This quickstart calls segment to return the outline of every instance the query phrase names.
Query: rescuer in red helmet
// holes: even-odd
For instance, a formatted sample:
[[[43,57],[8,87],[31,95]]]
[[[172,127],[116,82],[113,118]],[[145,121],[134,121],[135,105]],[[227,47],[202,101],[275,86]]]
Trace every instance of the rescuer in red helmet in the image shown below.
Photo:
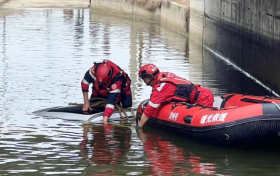
[[[160,72],[158,68],[153,64],[147,64],[142,66],[139,71],[139,75],[147,85],[152,87],[152,93],[150,97],[150,101],[145,109],[137,128],[141,128],[145,124],[149,117],[151,117],[158,108],[162,102],[186,102],[192,104],[196,104],[204,106],[213,107],[214,98],[213,93],[209,89],[202,87],[198,84],[194,84],[188,80],[175,75],[174,73],[166,72]]]
[[[93,89],[92,93],[91,98],[95,97],[106,98],[107,100],[105,109],[103,117],[103,122],[107,122],[108,118],[112,115],[116,103],[121,103],[123,108],[127,108],[132,106],[132,96],[130,87],[131,81],[127,74],[118,66],[114,63],[108,60],[105,60],[101,63],[95,63],[93,67],[86,72],[81,84],[83,95],[84,100],[83,111],[86,112],[91,109],[89,100],[88,95],[89,86],[92,82],[93,86],[92,89]]]

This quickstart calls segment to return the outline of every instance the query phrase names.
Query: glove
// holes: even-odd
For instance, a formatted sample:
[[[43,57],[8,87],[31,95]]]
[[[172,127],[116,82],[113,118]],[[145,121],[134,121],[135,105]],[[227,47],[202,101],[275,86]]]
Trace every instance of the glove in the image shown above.
[[[141,128],[143,128],[137,125],[135,128],[137,130]]]

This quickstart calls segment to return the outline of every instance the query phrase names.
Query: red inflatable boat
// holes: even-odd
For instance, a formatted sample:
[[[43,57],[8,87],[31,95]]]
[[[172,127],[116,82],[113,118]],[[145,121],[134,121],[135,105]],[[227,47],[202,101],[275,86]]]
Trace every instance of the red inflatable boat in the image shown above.
[[[276,142],[280,137],[280,98],[264,97],[238,94],[228,94],[221,97],[222,99],[219,107],[205,107],[197,105],[192,105],[185,103],[173,103],[162,105],[156,113],[148,119],[148,124],[155,125],[159,127],[163,127],[173,131],[182,132],[187,136],[206,142],[212,142],[226,144],[237,144],[246,143],[250,144],[258,142]],[[137,121],[139,121],[143,111],[149,100],[144,100],[139,106],[137,112]]]

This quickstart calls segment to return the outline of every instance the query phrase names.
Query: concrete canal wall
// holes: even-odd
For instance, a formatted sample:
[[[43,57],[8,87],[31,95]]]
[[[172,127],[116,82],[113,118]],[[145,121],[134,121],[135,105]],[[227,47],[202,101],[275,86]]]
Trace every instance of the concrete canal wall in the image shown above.
[[[165,26],[175,30],[181,33],[187,34],[194,40],[199,43],[203,44],[226,58],[273,90],[280,92],[280,69],[278,69],[280,62],[278,58],[280,54],[278,50],[280,41],[280,1],[274,0],[185,0],[183,5],[165,0],[149,0],[159,3],[152,8],[147,8],[148,4],[142,3],[149,1],[139,0],[92,0],[92,9],[97,11],[119,15],[151,21],[158,22]]]
[[[189,5],[189,1],[185,1],[186,5],[182,5],[175,2],[170,2],[170,0],[152,0],[148,1],[142,0],[92,0],[91,5],[91,9],[97,11],[111,14],[115,15],[119,15],[143,20],[151,21],[160,23],[177,31],[186,34],[189,30],[189,16],[190,12]]]
[[[190,5],[190,36],[198,42],[203,44],[228,59],[272,89],[280,93],[280,68],[279,70],[280,62],[279,57],[280,53],[279,49],[280,45],[280,0],[191,0]]]
[[[220,27],[225,26],[233,28],[240,31],[240,30],[249,35],[253,38],[272,42],[272,40],[280,41],[280,1],[276,0],[206,0],[190,0],[191,12],[193,16],[198,16],[192,20],[195,22],[199,19],[199,26],[203,26],[203,19],[212,20],[213,23],[219,23]],[[197,23],[192,23],[196,26]]]
[[[280,0],[92,0],[91,5],[91,10],[133,18],[156,22],[184,34],[188,34],[193,40],[206,46],[221,55],[225,57],[275,91],[280,92],[280,71],[279,67],[280,63],[279,55],[280,39]],[[85,8],[89,5],[89,0],[60,0],[62,1],[52,0],[47,1],[41,0],[0,0],[0,7],[6,8],[21,7],[49,7],[72,8]],[[204,59],[208,59],[205,54]]]

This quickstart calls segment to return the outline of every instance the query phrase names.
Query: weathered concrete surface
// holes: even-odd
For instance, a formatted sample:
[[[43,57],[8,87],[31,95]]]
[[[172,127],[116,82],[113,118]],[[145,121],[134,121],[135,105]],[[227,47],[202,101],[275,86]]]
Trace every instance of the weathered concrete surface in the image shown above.
[[[230,59],[234,63],[269,87],[278,92],[280,92],[280,68],[279,70],[280,62],[279,58],[280,53],[279,49],[280,45],[280,2],[276,0],[204,0],[192,0],[190,3],[191,10],[190,19],[190,36],[198,42],[203,44],[220,54]]]
[[[204,2],[202,1],[192,1],[190,0],[190,21],[189,33],[191,37],[191,38],[197,42],[202,44],[203,42],[202,38],[203,40],[204,20]]]
[[[172,28],[172,29],[184,34],[188,33],[189,29],[189,23],[190,10],[189,5],[185,6],[183,6],[175,2],[163,1],[161,7],[161,24],[168,27]]]
[[[189,16],[190,12],[188,0],[125,0],[91,0],[91,9],[95,11],[103,12],[108,14],[119,15],[127,17],[140,19],[150,21],[157,22],[161,22],[163,25],[182,33],[186,34],[189,30]],[[15,8],[19,7],[38,8],[86,8],[89,4],[89,0],[50,0],[46,1],[42,0],[0,0],[0,8]]]
[[[183,6],[175,2],[171,2],[168,0],[160,0],[159,6],[151,9],[148,8],[144,5],[138,4],[131,0],[92,0],[91,7],[92,10],[100,12],[105,12],[110,14],[119,15],[127,17],[140,19],[150,21],[157,22],[161,22],[161,24],[177,31],[185,34],[188,32],[189,24],[189,15],[190,11],[188,6]],[[189,1],[184,1],[187,2]]]
[[[89,4],[89,0],[46,0],[48,1],[42,0],[0,0],[0,7],[3,8],[18,8],[22,7],[33,8],[84,8],[88,6]]]
[[[254,38],[258,38],[260,40],[270,41],[274,40],[280,42],[280,2],[277,0],[210,0],[206,1],[198,0],[191,0],[190,4],[191,10],[191,31],[201,36],[200,40],[201,42],[202,37],[201,29],[205,26],[204,22],[204,18],[211,20],[223,26],[227,26],[241,30],[250,35]]]
[[[137,18],[139,19],[157,22],[161,21],[160,20],[160,9],[156,9],[152,12],[150,12],[146,10],[141,6],[134,5],[134,4],[129,2],[126,0],[117,0],[119,1],[113,0],[92,0],[91,7],[92,10],[100,12],[104,12],[115,15],[119,15],[131,18]]]

